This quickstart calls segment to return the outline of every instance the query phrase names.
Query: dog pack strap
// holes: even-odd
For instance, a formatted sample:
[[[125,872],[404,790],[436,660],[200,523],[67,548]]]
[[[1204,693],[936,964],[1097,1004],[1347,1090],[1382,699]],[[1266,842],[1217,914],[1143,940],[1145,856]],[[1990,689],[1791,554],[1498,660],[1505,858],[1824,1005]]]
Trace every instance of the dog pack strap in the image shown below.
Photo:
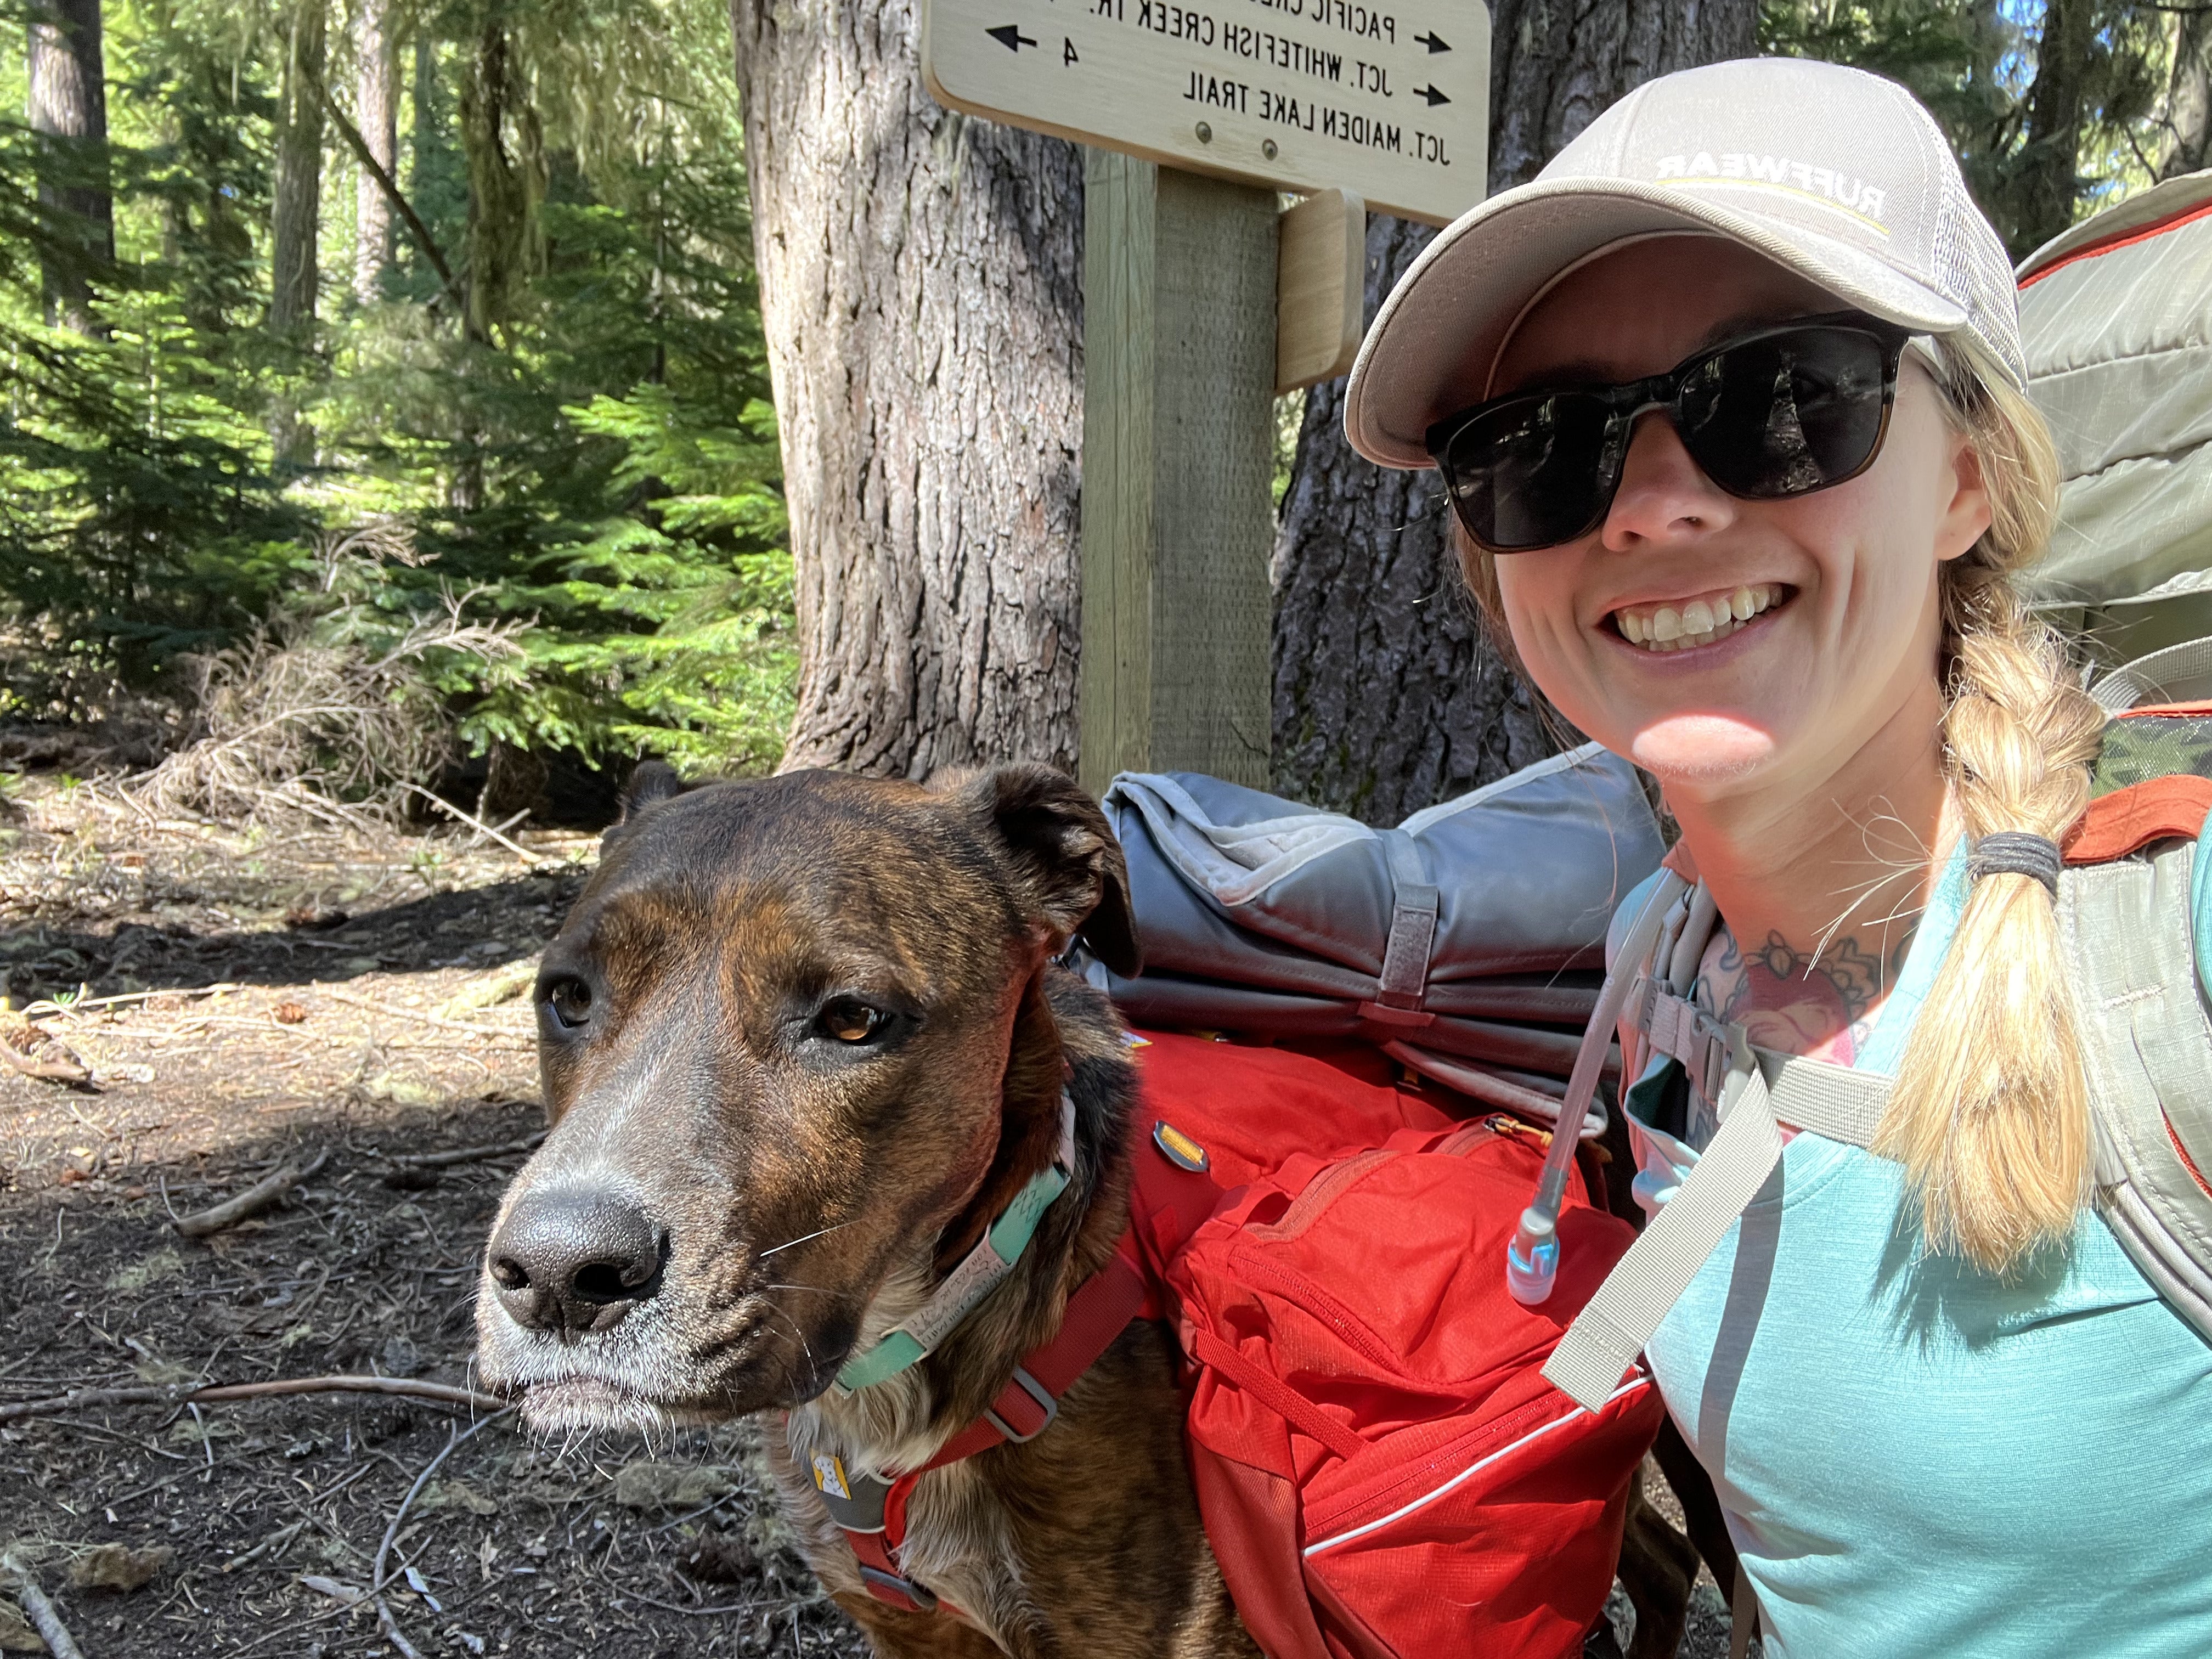
[[[1027,1353],[984,1415],[947,1443],[922,1468],[933,1469],[1006,1443],[1022,1443],[1036,1437],[1056,1419],[1060,1400],[1141,1312],[1147,1292],[1144,1279],[1118,1249],[1105,1267],[1091,1276],[1070,1299],[1059,1332],[1051,1341]]]
[[[1783,1144],[1762,1073],[1739,1037],[1736,1059],[1728,1075],[1720,1105],[1722,1125],[1691,1172],[1564,1334],[1543,1370],[1545,1376],[1592,1413],[1601,1409],[1724,1233],[1759,1191],[1780,1158]]]
[[[1393,883],[1392,917],[1376,1001],[1387,1010],[1416,1013],[1422,1009],[1439,914],[1439,891],[1429,877],[1419,847],[1411,836],[1400,829],[1377,831]]]

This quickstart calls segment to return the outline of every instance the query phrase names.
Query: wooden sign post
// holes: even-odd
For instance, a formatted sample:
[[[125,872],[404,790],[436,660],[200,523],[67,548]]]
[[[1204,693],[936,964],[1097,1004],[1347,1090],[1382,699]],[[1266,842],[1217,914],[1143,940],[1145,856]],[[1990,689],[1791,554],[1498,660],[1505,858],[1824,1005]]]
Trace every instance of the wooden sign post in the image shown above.
[[[1270,592],[1274,397],[1348,369],[1359,336],[1365,206],[1443,224],[1483,196],[1487,119],[1488,9],[1474,0],[924,0],[923,72],[932,94],[947,106],[1087,143],[1080,778],[1095,794],[1121,769],[1195,770],[1260,787],[1269,780]],[[1310,196],[1288,213],[1278,211],[1283,190]]]

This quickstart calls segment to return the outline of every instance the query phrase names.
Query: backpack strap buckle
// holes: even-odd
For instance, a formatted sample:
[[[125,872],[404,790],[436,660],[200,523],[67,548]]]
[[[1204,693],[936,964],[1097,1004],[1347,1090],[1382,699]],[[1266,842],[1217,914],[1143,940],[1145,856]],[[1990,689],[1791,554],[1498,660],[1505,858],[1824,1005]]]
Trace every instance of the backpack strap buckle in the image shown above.
[[[1718,1104],[1741,1026],[1713,1019],[1689,1000],[1676,994],[1662,982],[1647,975],[1640,979],[1630,995],[1630,1010],[1648,1037],[1651,1051],[1679,1060],[1706,1103]]]
[[[982,1416],[1010,1443],[1025,1443],[1044,1431],[1057,1419],[1058,1400],[1024,1367],[1017,1365],[1008,1384]],[[1035,1413],[1034,1422],[1025,1429],[1017,1427],[1009,1414],[1027,1422]]]

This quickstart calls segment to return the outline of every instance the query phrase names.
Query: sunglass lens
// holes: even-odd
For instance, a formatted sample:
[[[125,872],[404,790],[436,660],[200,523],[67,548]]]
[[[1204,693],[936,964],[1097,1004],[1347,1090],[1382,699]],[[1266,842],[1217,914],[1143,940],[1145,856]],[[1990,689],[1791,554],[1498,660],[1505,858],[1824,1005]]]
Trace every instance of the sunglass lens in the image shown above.
[[[1439,460],[1457,512],[1478,544],[1503,551],[1554,546],[1582,534],[1602,511],[1608,480],[1608,410],[1600,400],[1585,395],[1565,393],[1518,398],[1495,407],[1455,434]]]
[[[1808,494],[1848,477],[1867,464],[1883,429],[1886,349],[1875,336],[1842,328],[1820,327],[1771,336],[1716,352],[1693,370],[1683,386],[1680,404],[1684,444],[1719,486],[1741,498],[1767,499]]]

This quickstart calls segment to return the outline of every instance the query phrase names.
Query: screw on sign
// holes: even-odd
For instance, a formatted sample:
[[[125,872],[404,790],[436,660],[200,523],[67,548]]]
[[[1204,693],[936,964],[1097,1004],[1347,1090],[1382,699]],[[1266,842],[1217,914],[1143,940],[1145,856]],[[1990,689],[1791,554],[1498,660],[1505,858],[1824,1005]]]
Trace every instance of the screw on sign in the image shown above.
[[[931,93],[950,106],[1176,167],[1292,191],[1340,189],[1380,210],[1443,224],[1484,194],[1488,91],[1488,10],[1476,0],[927,0],[923,64]]]

